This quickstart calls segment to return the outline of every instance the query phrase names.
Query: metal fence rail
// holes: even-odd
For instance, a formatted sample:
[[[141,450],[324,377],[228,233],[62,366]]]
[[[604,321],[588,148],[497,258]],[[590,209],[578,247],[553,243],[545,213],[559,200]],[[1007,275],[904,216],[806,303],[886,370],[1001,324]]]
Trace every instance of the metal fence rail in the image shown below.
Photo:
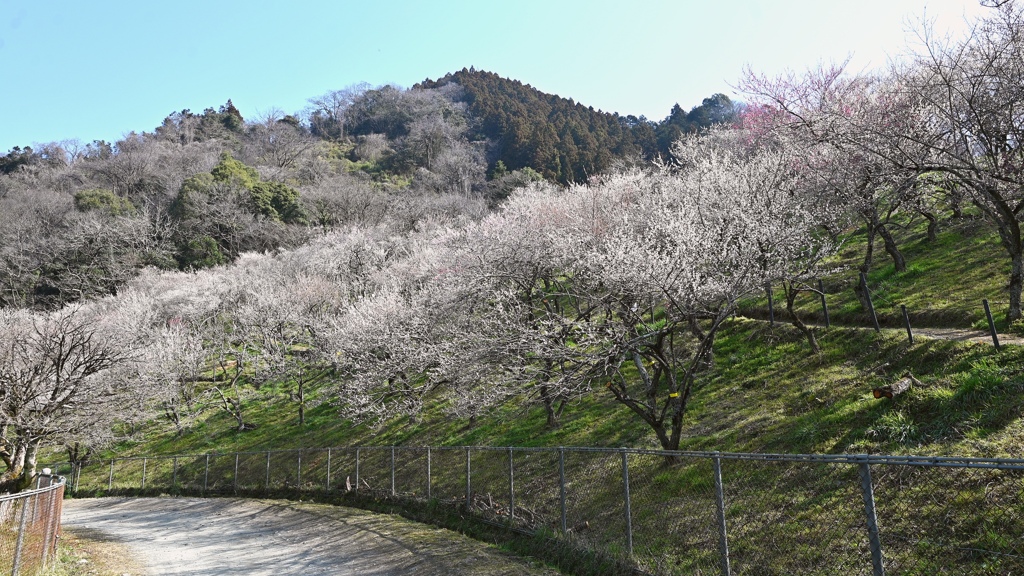
[[[64,477],[44,475],[37,477],[36,488],[11,495],[0,495],[0,574],[16,576],[34,575],[43,571],[55,557],[65,485]]]
[[[379,446],[120,459],[58,468],[72,479],[72,490],[101,493],[177,492],[199,494],[263,494],[278,491],[334,493],[354,492],[379,497],[430,500],[462,508],[483,520],[570,541],[573,545],[634,564],[641,571],[656,574],[872,574],[1024,574],[1024,460],[907,456],[750,454],[579,448],[447,447]]]

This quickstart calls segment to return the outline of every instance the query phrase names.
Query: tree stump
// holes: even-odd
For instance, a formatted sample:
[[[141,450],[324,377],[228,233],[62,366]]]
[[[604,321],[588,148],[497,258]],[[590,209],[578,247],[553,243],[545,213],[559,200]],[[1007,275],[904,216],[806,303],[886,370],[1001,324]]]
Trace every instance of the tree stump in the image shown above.
[[[876,399],[884,397],[890,399],[909,390],[914,385],[919,386],[923,385],[912,374],[908,372],[904,377],[891,385],[873,388],[873,395]]]

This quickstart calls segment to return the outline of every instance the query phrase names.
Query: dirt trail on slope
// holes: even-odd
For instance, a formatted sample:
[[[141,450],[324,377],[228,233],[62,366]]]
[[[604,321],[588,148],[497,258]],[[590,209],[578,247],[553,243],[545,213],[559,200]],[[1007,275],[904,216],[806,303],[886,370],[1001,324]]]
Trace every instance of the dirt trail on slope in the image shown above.
[[[993,343],[990,332],[967,329],[950,328],[912,327],[912,332],[915,338],[922,337],[934,339],[977,342],[992,345]],[[1000,345],[1024,345],[1024,338],[1013,334],[1001,334],[997,334]],[[882,327],[883,332],[898,332],[906,335],[905,328]],[[875,330],[871,327],[856,326],[833,324],[833,326],[844,328],[851,328],[867,330]],[[807,324],[816,328],[824,328],[824,324]]]
[[[135,553],[148,574],[171,576],[186,575],[268,576],[281,575],[383,576],[415,574],[427,576],[496,575],[554,576],[559,573],[451,531],[412,522],[402,518],[335,506],[268,500],[176,498],[97,498],[66,501],[62,523],[72,531],[91,530],[121,541]]]
[[[983,343],[992,344],[992,338],[990,333],[986,331],[970,330],[951,328],[918,328],[914,327],[912,330],[915,337],[919,335],[930,338],[936,339],[977,342]],[[1024,345],[1024,338],[1013,334],[997,334],[1000,345],[1008,344],[1013,345]]]
[[[915,338],[919,336],[934,339],[975,342],[989,344],[993,344],[990,332],[971,329],[951,328],[920,327],[912,326],[912,331]],[[997,335],[1000,345],[1024,345],[1024,337],[1014,334],[998,333]],[[874,330],[873,327],[860,325],[842,324],[833,322],[831,326],[839,328],[863,330]],[[905,328],[882,327],[883,332],[899,332],[905,335]],[[807,326],[819,329],[825,329],[824,323],[812,322],[804,320]],[[740,315],[741,318],[767,323],[768,319],[757,317]],[[793,326],[788,318],[776,318],[775,323],[789,326]]]

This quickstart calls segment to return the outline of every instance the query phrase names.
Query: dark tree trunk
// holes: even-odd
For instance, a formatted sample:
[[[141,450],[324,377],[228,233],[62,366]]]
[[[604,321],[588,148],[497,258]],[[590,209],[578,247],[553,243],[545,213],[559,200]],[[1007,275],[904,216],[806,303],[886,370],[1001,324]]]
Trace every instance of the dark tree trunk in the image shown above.
[[[938,220],[936,215],[923,210],[919,212],[928,220],[927,233],[927,238],[929,242],[935,242],[937,238]]]
[[[792,324],[805,335],[811,348],[813,354],[818,354],[821,350],[815,335],[814,330],[806,325],[799,317],[795,310],[795,298],[801,291],[795,282],[790,281],[783,283],[786,293],[787,310],[791,318]]]
[[[76,442],[72,445],[67,445],[66,450],[68,457],[70,463],[80,465],[87,464],[92,455],[92,449],[88,447],[83,447],[80,443]]]
[[[13,447],[13,451],[5,455],[3,459],[8,467],[0,477],[0,493],[15,493],[29,488],[36,473],[36,463],[39,443],[38,439],[24,443],[19,441]]]
[[[997,227],[1001,243],[1011,259],[1011,268],[1008,286],[1009,298],[1009,307],[1007,313],[1007,322],[1014,322],[1022,319],[1021,300],[1021,294],[1024,287],[1024,245],[1018,213],[1006,200],[1002,198],[997,190],[982,189],[990,203],[974,202]]]
[[[876,233],[875,227],[869,223],[867,227],[867,243],[864,260],[859,268],[860,272],[867,276],[873,262],[874,241]],[[858,281],[854,287],[854,291],[861,304],[862,310],[866,312],[869,310],[869,306],[867,294],[865,293],[863,285]]]
[[[1016,322],[1022,318],[1021,300],[1022,290],[1024,287],[1024,255],[1019,251],[1012,255],[1012,261],[1009,285],[1009,306],[1007,317],[1007,322]]]
[[[883,238],[885,249],[892,259],[897,272],[906,272],[906,262],[894,239],[884,224],[878,224],[878,232]]]
[[[184,433],[184,427],[182,423],[182,419],[179,411],[173,403],[169,402],[164,402],[164,414],[169,421],[174,424],[176,436],[181,437]]]
[[[551,396],[550,391],[546,385],[541,387],[542,400],[546,413],[546,426],[550,429],[556,429],[560,427],[560,415],[565,404],[564,399],[560,402],[555,398]]]

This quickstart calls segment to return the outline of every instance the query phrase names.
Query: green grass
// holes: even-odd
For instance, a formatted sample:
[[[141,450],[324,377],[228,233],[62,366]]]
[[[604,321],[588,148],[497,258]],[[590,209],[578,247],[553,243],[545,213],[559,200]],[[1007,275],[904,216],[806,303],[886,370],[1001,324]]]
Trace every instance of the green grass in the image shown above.
[[[977,215],[959,220],[947,220],[941,225],[935,241],[928,241],[924,222],[899,222],[892,232],[906,260],[907,271],[897,272],[880,239],[876,239],[873,263],[867,277],[874,307],[881,324],[894,327],[903,327],[900,305],[906,305],[913,326],[988,329],[982,301],[988,299],[999,330],[1008,329],[1005,318],[1009,300],[1006,288],[1010,270],[1010,261],[997,236]],[[859,229],[844,236],[842,250],[828,263],[840,271],[823,278],[830,318],[833,322],[859,326],[870,326],[870,320],[852,291],[859,281],[858,268],[863,261],[866,245],[865,230]],[[806,292],[798,297],[796,309],[802,318],[823,321],[819,296]],[[742,313],[764,318],[767,314],[767,298],[761,296],[742,302]],[[774,296],[777,317],[785,317],[785,298],[780,287],[775,287]]]

